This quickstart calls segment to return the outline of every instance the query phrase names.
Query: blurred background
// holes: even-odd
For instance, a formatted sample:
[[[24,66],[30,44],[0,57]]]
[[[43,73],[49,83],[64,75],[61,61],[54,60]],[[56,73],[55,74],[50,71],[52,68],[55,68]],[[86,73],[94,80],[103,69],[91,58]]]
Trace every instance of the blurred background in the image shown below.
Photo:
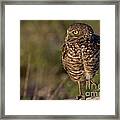
[[[79,22],[85,23],[91,25],[95,32],[95,33],[100,34],[100,21],[98,20],[79,20],[81,21],[69,20],[60,21],[54,20],[42,20],[44,21],[38,20],[21,20],[20,23],[20,99],[23,100],[56,100],[71,99],[78,95],[78,88],[77,83],[71,81],[69,77],[63,68],[63,66],[61,60],[61,48],[63,44],[66,33],[66,31],[69,26],[70,25],[74,23],[81,23]],[[98,72],[94,79],[98,85],[100,81],[99,72]]]

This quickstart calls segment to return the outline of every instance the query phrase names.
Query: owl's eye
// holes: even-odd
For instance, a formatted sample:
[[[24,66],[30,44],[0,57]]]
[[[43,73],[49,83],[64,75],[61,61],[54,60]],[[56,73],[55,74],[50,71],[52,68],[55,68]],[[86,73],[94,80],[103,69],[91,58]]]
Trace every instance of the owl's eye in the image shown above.
[[[75,35],[79,33],[78,31],[73,31],[73,35],[74,33]]]

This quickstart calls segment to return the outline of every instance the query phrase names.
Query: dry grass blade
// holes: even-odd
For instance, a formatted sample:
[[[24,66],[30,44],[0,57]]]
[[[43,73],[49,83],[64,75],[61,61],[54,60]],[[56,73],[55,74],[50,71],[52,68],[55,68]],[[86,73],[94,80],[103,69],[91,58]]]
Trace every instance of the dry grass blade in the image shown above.
[[[27,65],[26,76],[24,84],[24,88],[23,97],[25,98],[27,94],[28,82],[29,78],[30,66],[30,60],[31,58],[29,54],[28,57],[28,61]]]

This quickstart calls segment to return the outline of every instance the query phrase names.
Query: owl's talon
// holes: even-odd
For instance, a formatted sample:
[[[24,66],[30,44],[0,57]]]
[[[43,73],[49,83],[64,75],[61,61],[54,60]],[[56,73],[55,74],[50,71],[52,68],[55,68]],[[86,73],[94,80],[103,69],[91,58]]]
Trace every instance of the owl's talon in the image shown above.
[[[82,98],[82,96],[77,96],[77,98],[78,100]]]
[[[75,99],[80,100],[85,100],[87,98],[83,95],[79,95],[75,97],[77,98]]]

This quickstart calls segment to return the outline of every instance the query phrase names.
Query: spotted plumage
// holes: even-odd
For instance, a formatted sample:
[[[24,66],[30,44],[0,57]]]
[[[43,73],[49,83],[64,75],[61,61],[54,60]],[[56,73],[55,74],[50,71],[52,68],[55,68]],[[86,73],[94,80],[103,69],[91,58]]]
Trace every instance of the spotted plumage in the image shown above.
[[[88,25],[83,23],[76,23],[74,24],[69,26],[69,27],[67,30],[67,35],[66,35],[64,43],[62,49],[62,61],[64,68],[68,74],[71,79],[71,80],[76,81],[80,83],[82,81],[87,80],[91,80],[95,75],[99,68],[100,49],[100,39],[99,35],[95,34],[91,26]]]

